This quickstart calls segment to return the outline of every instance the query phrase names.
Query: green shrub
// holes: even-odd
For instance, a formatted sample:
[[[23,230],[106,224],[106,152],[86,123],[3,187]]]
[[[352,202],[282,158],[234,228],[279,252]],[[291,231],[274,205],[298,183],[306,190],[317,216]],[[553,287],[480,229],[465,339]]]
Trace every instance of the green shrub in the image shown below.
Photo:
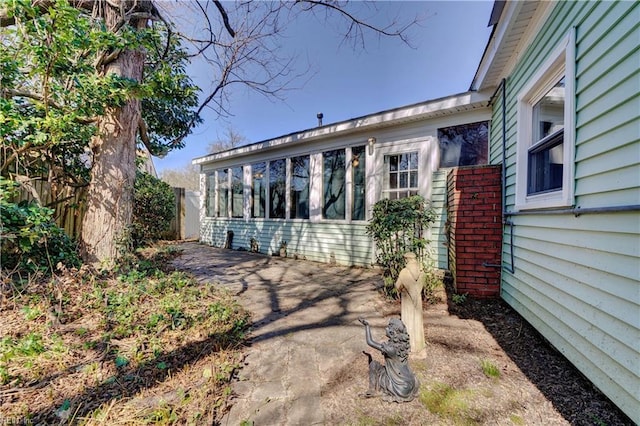
[[[16,194],[17,183],[0,177],[0,188],[2,192],[0,199],[0,229],[1,261],[2,269],[8,272],[15,271],[29,274],[37,272],[51,274],[59,262],[68,267],[79,266],[80,262],[76,245],[68,235],[53,222],[53,210],[39,205],[33,202],[22,201],[18,203],[12,202],[11,198]]]
[[[170,224],[175,214],[175,197],[174,192],[170,185],[147,173],[143,172],[137,172],[134,188],[134,199],[132,229],[131,235],[133,240],[133,244],[137,247],[145,243],[154,241],[160,239],[165,232],[169,230]]]
[[[372,217],[367,227],[367,234],[373,238],[377,249],[377,261],[384,271],[384,290],[387,296],[397,297],[394,285],[401,270],[405,265],[404,254],[408,252],[414,252],[419,259],[423,258],[428,241],[424,238],[424,234],[435,219],[435,211],[429,207],[427,201],[418,195],[395,200],[382,199],[374,204]]]

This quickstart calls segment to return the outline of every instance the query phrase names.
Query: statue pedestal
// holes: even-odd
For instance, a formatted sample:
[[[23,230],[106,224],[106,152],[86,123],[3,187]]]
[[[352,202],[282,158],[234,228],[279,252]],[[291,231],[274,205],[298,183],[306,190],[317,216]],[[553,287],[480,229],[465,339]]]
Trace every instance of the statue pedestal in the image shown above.
[[[409,355],[409,359],[414,360],[426,360],[427,358],[427,350],[425,346],[422,350],[415,352],[411,352]]]
[[[424,350],[426,346],[424,334],[424,326],[422,304],[422,293],[424,277],[421,267],[413,253],[406,253],[404,256],[406,261],[406,265],[400,272],[395,287],[401,296],[401,318],[407,329],[410,339],[411,352],[419,353]]]

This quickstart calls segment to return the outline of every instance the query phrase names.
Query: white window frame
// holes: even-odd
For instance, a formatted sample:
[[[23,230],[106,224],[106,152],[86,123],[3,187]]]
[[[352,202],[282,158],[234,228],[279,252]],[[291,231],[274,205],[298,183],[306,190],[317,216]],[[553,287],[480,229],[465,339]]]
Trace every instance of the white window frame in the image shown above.
[[[415,195],[420,194],[420,164],[421,156],[419,150],[413,150],[411,151],[385,154],[382,156],[383,160],[383,184],[381,190],[381,199],[389,199],[389,194],[396,193],[396,199],[405,198],[409,196],[408,192],[415,192]],[[390,177],[391,172],[390,167],[384,160],[388,157],[394,156],[398,157],[402,155],[410,155],[415,153],[417,156],[417,169],[407,169],[408,175],[407,174],[408,185],[410,185],[410,176],[412,171],[415,171],[417,175],[415,187],[407,186],[407,188],[401,188],[389,189],[385,188],[385,184]],[[399,170],[395,173],[397,173],[399,180]],[[400,195],[401,193],[407,193],[401,196]]]
[[[574,166],[575,144],[575,30],[572,29],[519,94],[517,99],[518,113],[516,167],[516,194],[515,210],[555,208],[574,206]],[[533,141],[533,108],[563,76],[565,77],[564,130],[563,147],[563,166],[562,189],[538,194],[528,194],[528,178],[529,148],[537,141]]]

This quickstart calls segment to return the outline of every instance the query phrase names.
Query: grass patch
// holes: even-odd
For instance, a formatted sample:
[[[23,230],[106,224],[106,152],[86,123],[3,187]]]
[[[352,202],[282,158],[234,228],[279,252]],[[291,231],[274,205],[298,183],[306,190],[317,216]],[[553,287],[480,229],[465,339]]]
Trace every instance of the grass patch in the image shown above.
[[[361,414],[357,419],[355,423],[349,423],[355,426],[399,426],[407,424],[407,421],[400,415],[387,416],[380,418],[375,418],[371,416],[365,414]]]
[[[490,378],[497,379],[500,377],[501,373],[499,369],[492,361],[486,359],[482,359],[484,360],[481,360],[481,367],[483,372],[486,377]]]
[[[84,268],[54,277],[49,281],[22,283],[13,287],[15,291],[4,295],[10,302],[10,308],[0,311],[0,323],[11,324],[0,341],[0,391],[18,396],[0,403],[0,410],[4,415],[36,424],[80,423],[84,424],[111,423],[126,419],[128,424],[212,423],[218,418],[230,394],[229,382],[240,361],[239,350],[249,325],[249,317],[228,293],[213,284],[202,284],[181,272],[162,271],[172,254],[170,250],[160,249],[136,258],[119,267],[115,273],[96,273]]]
[[[458,425],[476,425],[478,422],[475,417],[475,411],[469,407],[474,395],[472,391],[468,390],[458,390],[445,383],[436,382],[428,386],[423,386],[420,393],[419,398],[420,402],[431,412]]]
[[[520,425],[525,425],[524,419],[521,416],[513,414],[510,417],[510,421],[515,425],[522,426]]]

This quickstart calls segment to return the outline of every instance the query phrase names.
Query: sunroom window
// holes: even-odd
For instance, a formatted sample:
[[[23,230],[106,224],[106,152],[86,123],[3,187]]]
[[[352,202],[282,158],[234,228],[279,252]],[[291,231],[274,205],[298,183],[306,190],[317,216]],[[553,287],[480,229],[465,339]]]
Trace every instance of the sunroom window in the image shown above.
[[[243,212],[243,168],[241,167],[235,167],[231,169],[232,184],[231,182],[231,209],[232,217],[237,218],[243,218]]]
[[[291,158],[291,173],[290,198],[291,202],[290,211],[290,218],[295,219],[293,218],[309,219],[309,192],[310,176],[309,172],[310,158],[309,155]]]
[[[346,172],[346,153],[344,149],[329,151],[323,153],[323,219],[345,219],[345,210],[346,200],[345,196]]]
[[[352,220],[365,220],[366,198],[366,159],[365,146],[361,146],[357,147],[353,147],[351,161],[353,176],[352,180],[353,184],[352,205]]]
[[[286,159],[279,159],[274,161],[269,162],[269,218],[285,218],[286,210],[286,202],[285,198],[286,190]]]
[[[206,216],[211,217],[215,216],[215,200],[216,200],[215,196],[216,186],[215,173],[210,173],[206,175]]]
[[[266,163],[262,162],[261,163],[252,164],[252,186],[251,209],[251,217],[256,218],[265,218],[266,183]]]
[[[418,152],[413,152],[404,154],[390,155],[385,155],[384,160],[384,166],[385,170],[384,177],[383,197],[392,200],[403,198],[413,195],[417,195],[418,191]]]
[[[217,175],[217,185],[218,207],[217,217],[229,217],[228,210],[229,188],[229,176],[228,169],[224,169],[222,170],[218,170]]]

